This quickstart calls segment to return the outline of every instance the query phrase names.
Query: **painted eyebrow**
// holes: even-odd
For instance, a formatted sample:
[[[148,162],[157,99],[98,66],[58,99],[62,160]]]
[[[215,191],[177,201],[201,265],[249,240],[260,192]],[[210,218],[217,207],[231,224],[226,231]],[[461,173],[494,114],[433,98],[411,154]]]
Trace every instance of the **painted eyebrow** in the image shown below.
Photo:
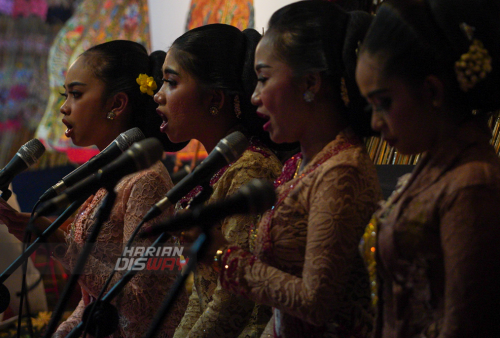
[[[74,81],[76,82],[73,82],[69,84],[68,83],[68,88],[70,88],[78,85],[85,86],[87,85],[85,83]],[[66,89],[66,87],[64,84],[63,87],[64,88]]]
[[[377,89],[370,92],[365,96],[368,98],[370,98],[374,96],[375,95],[386,92],[389,90],[385,88],[380,88],[382,89]]]
[[[255,70],[258,71],[262,69],[263,68],[272,68],[271,66],[261,63],[260,63],[255,66]]]
[[[167,68],[163,70],[164,74],[168,74],[179,75],[179,73],[170,68]]]

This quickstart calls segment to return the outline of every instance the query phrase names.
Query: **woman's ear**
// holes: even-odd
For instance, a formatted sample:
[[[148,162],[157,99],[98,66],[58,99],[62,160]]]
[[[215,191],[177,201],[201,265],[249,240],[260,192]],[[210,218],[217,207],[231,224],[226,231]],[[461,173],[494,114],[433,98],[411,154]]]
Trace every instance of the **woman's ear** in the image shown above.
[[[211,96],[210,106],[213,107],[213,106],[217,107],[218,110],[221,110],[224,105],[225,96],[223,91],[219,89],[217,89],[212,91]]]
[[[112,99],[111,102],[111,107],[110,111],[114,111],[117,117],[118,116],[125,112],[128,106],[128,101],[129,99],[127,94],[123,92],[118,92],[120,93],[115,94]]]
[[[317,94],[319,91],[321,87],[322,81],[321,76],[319,72],[311,72],[304,76],[305,83],[306,87],[306,91],[309,91],[313,93],[313,94]]]
[[[424,92],[424,97],[425,101],[430,103],[433,108],[439,108],[443,105],[444,101],[444,85],[442,81],[437,76],[433,75],[429,75],[425,78],[423,86]]]

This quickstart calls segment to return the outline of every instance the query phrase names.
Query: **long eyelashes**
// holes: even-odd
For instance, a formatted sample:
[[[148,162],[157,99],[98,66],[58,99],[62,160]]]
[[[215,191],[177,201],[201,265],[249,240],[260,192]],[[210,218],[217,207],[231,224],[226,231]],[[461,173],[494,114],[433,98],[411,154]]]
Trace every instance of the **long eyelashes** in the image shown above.
[[[173,80],[167,79],[162,79],[163,82],[168,84],[169,86],[173,86],[177,85],[177,82]]]
[[[60,95],[66,98],[68,98],[69,95],[71,95],[75,98],[79,98],[81,96],[81,92],[71,91],[67,93],[60,93]]]
[[[384,98],[377,100],[380,101],[376,104],[371,105],[370,109],[374,112],[386,112],[389,110],[390,110],[392,103],[392,99],[388,98]]]

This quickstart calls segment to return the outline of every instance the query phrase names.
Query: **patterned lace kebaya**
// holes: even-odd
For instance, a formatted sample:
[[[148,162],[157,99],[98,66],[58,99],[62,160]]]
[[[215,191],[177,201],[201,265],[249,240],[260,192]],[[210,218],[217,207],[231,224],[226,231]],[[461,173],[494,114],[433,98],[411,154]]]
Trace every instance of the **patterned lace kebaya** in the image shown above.
[[[263,337],[368,337],[372,327],[372,316],[368,275],[358,249],[358,243],[381,195],[375,168],[362,144],[349,130],[342,132],[324,148],[295,176],[301,158],[300,154],[293,157],[285,165],[281,176],[276,180],[278,200],[274,207],[264,214],[259,225],[253,253],[242,247],[230,246],[222,256],[221,283],[224,288],[260,303],[274,307],[274,315],[264,331]]]

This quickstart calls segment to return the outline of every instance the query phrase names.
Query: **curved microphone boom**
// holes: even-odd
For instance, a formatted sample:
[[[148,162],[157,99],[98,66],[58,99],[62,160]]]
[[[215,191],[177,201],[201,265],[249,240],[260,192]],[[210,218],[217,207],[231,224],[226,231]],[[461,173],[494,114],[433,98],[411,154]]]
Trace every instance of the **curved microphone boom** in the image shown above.
[[[154,236],[164,232],[168,232],[184,230],[199,225],[209,225],[226,217],[235,214],[256,214],[261,213],[272,207],[276,200],[276,195],[274,187],[272,183],[266,180],[260,179],[253,179],[247,184],[241,187],[236,193],[221,201],[210,204],[197,207],[191,210],[187,210],[164,222],[146,229],[141,233],[141,237],[145,237]]]
[[[98,154],[71,172],[50,188],[39,198],[40,203],[46,201],[61,194],[65,190],[75,184],[92,174],[115,159],[131,146],[134,143],[144,139],[145,137],[141,130],[138,128],[133,128],[120,134],[117,138]]]
[[[123,176],[148,168],[162,158],[163,152],[163,146],[159,140],[155,138],[150,138],[135,143],[114,161],[104,167],[82,181],[67,189],[60,195],[46,202],[41,206],[37,216],[49,214],[69,205],[71,203],[84,197],[88,197],[96,192],[99,188],[104,187],[110,189],[114,187]]]
[[[164,198],[154,205],[143,218],[143,222],[146,222],[161,214],[165,210],[186,195],[197,186],[211,179],[222,167],[235,161],[241,156],[248,146],[250,144],[242,132],[236,131],[221,140],[205,160],[201,163],[188,175],[179,182],[166,194]]]
[[[0,171],[0,188],[4,188],[8,186],[12,181],[15,176],[23,171],[35,163],[42,156],[45,151],[45,148],[41,142],[37,139],[32,139],[23,145],[14,156],[10,162]]]

